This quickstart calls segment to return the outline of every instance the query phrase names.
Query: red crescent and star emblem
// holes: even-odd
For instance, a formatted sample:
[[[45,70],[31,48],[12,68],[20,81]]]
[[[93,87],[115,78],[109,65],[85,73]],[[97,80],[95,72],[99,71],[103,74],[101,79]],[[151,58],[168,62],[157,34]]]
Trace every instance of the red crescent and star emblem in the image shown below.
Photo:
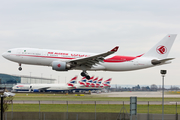
[[[61,67],[61,65],[59,64],[56,66]]]
[[[160,54],[165,54],[167,52],[167,48],[164,46],[158,46],[156,49],[156,51]]]

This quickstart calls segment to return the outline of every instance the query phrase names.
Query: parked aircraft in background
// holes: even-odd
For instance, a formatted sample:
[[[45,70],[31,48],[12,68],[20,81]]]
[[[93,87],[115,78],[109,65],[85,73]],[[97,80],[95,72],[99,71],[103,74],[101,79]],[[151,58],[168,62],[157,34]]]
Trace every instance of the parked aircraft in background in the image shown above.
[[[86,81],[87,81],[86,77],[83,77],[79,82],[79,84],[85,86],[86,85]]]
[[[102,78],[98,80],[98,78],[97,76],[94,80],[92,76],[90,80],[86,80],[86,84],[84,79],[86,78],[82,78],[84,81],[84,83],[82,83],[82,79],[79,83],[81,84],[77,84],[73,85],[77,87],[76,88],[71,90],[71,91],[75,90],[76,92],[83,91],[89,91],[96,90],[94,91],[98,90],[102,90],[102,89],[110,87],[110,83],[112,79],[111,78],[105,81],[101,84],[101,83],[103,79],[104,78]],[[91,83],[94,81],[95,82],[96,80],[96,83]]]
[[[100,86],[102,82],[103,78],[102,78],[98,80],[96,84],[96,87],[100,87]]]
[[[3,57],[11,61],[17,62],[19,65],[19,70],[22,70],[21,64],[40,65],[47,66],[51,66],[53,70],[59,71],[78,70],[82,70],[81,75],[86,78],[90,80],[90,77],[87,72],[87,70],[96,71],[100,70],[107,71],[128,71],[141,69],[167,64],[172,62],[169,61],[175,58],[167,58],[168,55],[170,51],[172,45],[177,35],[175,34],[169,34],[166,36],[159,42],[146,53],[138,56],[133,57],[129,56],[111,55],[117,51],[119,47],[117,46],[111,50],[107,52],[95,54],[96,53],[74,52],[70,51],[54,50],[45,49],[29,48],[19,48],[11,49],[6,52],[2,54]]]
[[[84,91],[101,90],[105,88],[111,87],[110,86],[111,79],[109,79],[105,81],[101,84],[101,83],[103,79],[103,78],[99,79],[99,81],[97,76],[94,80],[94,77],[91,77],[91,80],[87,80],[84,76],[77,84],[77,76],[75,76],[75,77],[71,79],[69,83],[65,84],[19,84],[12,87],[13,91],[20,92],[20,91],[29,92],[61,92],[59,91],[68,92],[73,92],[75,90],[76,92],[83,91]],[[92,84],[93,80],[94,81],[93,86]],[[97,82],[96,84],[95,82],[96,80]],[[88,82],[88,86],[87,84]]]
[[[103,86],[106,87],[110,87],[110,83],[112,79],[112,78],[107,79],[109,80],[104,81]]]
[[[75,85],[77,78],[77,76],[76,76],[72,78],[69,83],[65,84],[20,84],[16,85],[12,88],[13,90],[14,91],[18,91],[16,92],[21,91],[25,91],[29,92],[27,91],[32,92],[30,91],[35,92],[47,92],[51,91],[52,92],[67,91],[74,89],[75,89],[74,83]]]
[[[91,85],[93,81],[94,77],[93,75],[88,81],[87,79],[86,85],[87,87]]]
[[[98,80],[98,77],[96,77],[92,82],[90,85],[90,87],[95,87]]]

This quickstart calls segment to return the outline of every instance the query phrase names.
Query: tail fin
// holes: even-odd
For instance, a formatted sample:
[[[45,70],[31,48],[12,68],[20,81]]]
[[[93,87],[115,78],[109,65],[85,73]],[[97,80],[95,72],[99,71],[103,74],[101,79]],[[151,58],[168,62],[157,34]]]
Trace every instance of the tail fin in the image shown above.
[[[92,82],[94,78],[94,76],[93,76],[88,80],[86,81],[86,85],[89,86]]]
[[[98,80],[99,81],[96,83],[100,85],[103,79],[104,78],[102,78]]]
[[[104,83],[101,83],[104,85],[100,87],[110,87],[110,83],[112,79],[112,78],[107,79],[109,80],[104,81]]]
[[[96,84],[96,87],[99,87],[100,86],[103,79],[104,78],[102,78],[98,80]]]
[[[98,77],[96,77],[92,82],[90,85],[91,87],[95,87],[98,80]]]
[[[92,82],[96,84],[98,80],[98,77],[97,77],[93,80],[94,81]]]
[[[79,82],[80,85],[85,85],[87,80],[86,77],[83,77]]]
[[[66,84],[70,87],[74,87],[74,83],[75,85],[77,83],[76,78],[77,80],[77,76],[76,76],[72,78],[69,83]]]
[[[104,81],[104,84],[110,84],[110,83],[112,79],[112,78],[107,79],[109,80]]]
[[[69,83],[74,84],[78,82],[76,81],[78,76],[76,76],[72,78]]]
[[[175,39],[177,35],[178,34],[169,34],[167,35],[159,42],[152,48],[146,53],[141,57],[151,57],[161,59],[165,59],[168,55]]]

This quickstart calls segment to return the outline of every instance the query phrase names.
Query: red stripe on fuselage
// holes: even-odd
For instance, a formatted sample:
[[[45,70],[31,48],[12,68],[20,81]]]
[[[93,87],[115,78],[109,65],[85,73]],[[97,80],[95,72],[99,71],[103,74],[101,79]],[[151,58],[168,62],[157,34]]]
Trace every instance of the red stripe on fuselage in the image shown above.
[[[117,55],[115,56],[104,60],[104,62],[124,62],[134,60],[136,58],[138,57],[135,57],[123,56],[119,56]]]
[[[25,55],[19,54],[15,54],[13,55],[19,56],[23,56],[32,57],[36,57],[47,58],[51,58],[64,59],[76,59],[74,58],[63,57],[59,57],[47,56],[43,56],[31,55]]]
[[[142,55],[134,57],[126,56],[121,56],[118,55],[114,56],[110,58],[104,60],[104,62],[123,62],[130,61],[142,56]],[[63,57],[59,57],[49,56],[45,56],[31,55],[16,54],[14,54],[12,55],[20,56],[35,57],[46,58],[50,58],[65,59],[75,59],[77,58]]]

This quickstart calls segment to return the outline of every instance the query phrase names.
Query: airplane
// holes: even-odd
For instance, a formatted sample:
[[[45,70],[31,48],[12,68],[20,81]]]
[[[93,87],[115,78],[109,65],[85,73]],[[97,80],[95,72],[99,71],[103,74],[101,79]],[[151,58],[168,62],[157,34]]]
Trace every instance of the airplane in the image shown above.
[[[103,79],[104,78],[102,78],[98,80],[95,87],[100,87],[101,83]]]
[[[12,87],[13,91],[19,92],[18,91],[34,92],[55,92],[64,91],[68,91],[74,89],[75,89],[74,83],[75,84],[76,84],[77,76],[76,76],[72,78],[69,83],[65,84],[19,84]]]
[[[94,91],[98,90],[102,90],[102,89],[110,87],[110,83],[112,79],[111,78],[103,82],[101,86],[101,83],[103,79],[104,78],[102,78],[98,80],[99,79],[98,78],[97,76],[94,80],[94,75],[90,80],[86,80],[86,78],[84,76],[79,82],[79,84],[74,84],[75,88],[76,89],[72,89],[71,91],[75,90],[76,92],[83,91],[89,91],[96,90]],[[96,84],[94,83],[92,85],[93,80],[95,82],[95,81],[99,80],[98,81]],[[86,81],[86,84],[85,82]]]
[[[109,80],[104,81],[104,83],[101,83],[104,85],[100,87],[102,88],[105,87],[103,88],[110,87],[110,83],[112,79],[112,78],[107,79]]]
[[[79,84],[85,86],[86,85],[86,81],[87,81],[86,77],[83,77],[79,82]]]
[[[110,83],[112,79],[113,78],[110,78],[102,83],[104,85],[99,86],[101,87],[101,91],[102,89],[104,92],[108,92],[110,91],[106,88],[110,88],[111,87]]]
[[[86,87],[88,87],[92,84],[94,77],[93,75],[89,80],[87,80],[85,84],[86,84]]]
[[[83,77],[79,82],[79,84],[76,84],[74,85],[75,87],[76,88],[70,91],[76,90],[74,91],[78,92],[81,90],[85,91],[83,90],[87,91],[91,90],[92,87],[90,85],[92,84],[94,77],[93,75],[88,81],[86,78],[87,77]]]
[[[98,77],[96,77],[92,82],[90,85],[91,87],[95,87],[98,80]]]
[[[3,57],[11,61],[16,62],[19,64],[19,69],[21,72],[22,68],[21,65],[24,64],[34,65],[51,66],[53,70],[59,71],[78,70],[82,70],[81,75],[82,77],[86,77],[88,79],[92,78],[88,75],[87,71],[129,71],[143,69],[171,63],[170,59],[171,60],[175,58],[167,58],[168,55],[175,39],[177,35],[178,34],[168,34],[159,42],[146,53],[134,57],[130,56],[111,55],[117,51],[119,47],[119,46],[114,47],[112,50],[102,53],[94,53],[76,52],[72,51],[52,50],[48,49],[26,48],[18,48],[10,49],[2,54]]]

